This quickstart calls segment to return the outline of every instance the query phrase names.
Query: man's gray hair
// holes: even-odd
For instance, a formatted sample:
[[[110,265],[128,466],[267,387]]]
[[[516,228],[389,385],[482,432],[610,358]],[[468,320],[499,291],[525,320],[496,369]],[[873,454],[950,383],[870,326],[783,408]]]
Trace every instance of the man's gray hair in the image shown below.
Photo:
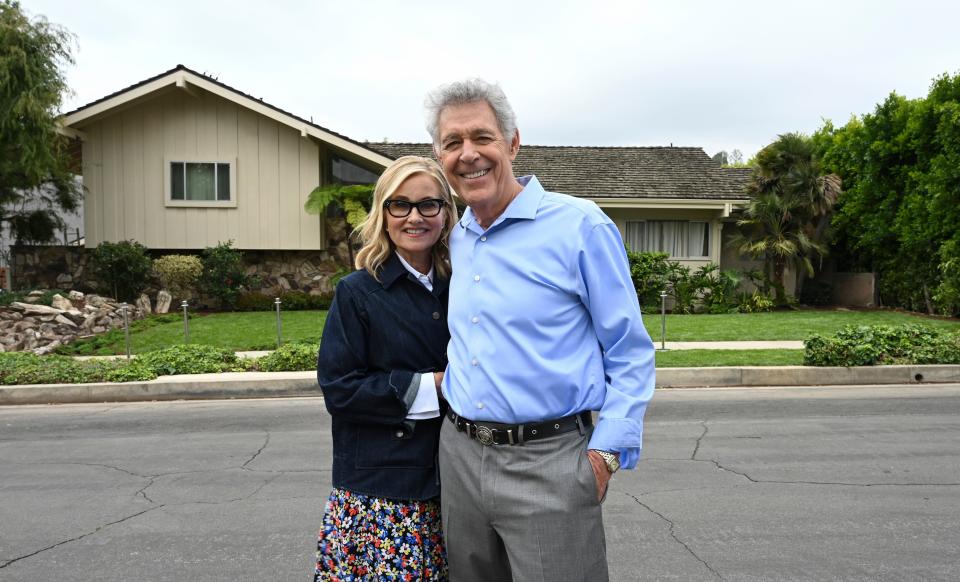
[[[439,146],[439,121],[442,111],[448,107],[483,101],[487,102],[493,110],[500,130],[505,140],[511,141],[517,129],[516,116],[504,92],[498,84],[488,82],[482,79],[474,78],[443,85],[428,94],[425,100],[425,106],[427,110],[427,129],[432,138],[435,147]]]

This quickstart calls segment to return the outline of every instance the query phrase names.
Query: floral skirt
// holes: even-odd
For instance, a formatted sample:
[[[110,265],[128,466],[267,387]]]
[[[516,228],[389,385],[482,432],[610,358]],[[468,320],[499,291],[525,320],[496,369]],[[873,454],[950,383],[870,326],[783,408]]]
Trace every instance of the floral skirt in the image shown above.
[[[366,496],[335,487],[328,499],[318,539],[315,581],[355,582],[372,580],[425,581],[446,581],[448,577],[439,505],[439,501],[402,501]]]

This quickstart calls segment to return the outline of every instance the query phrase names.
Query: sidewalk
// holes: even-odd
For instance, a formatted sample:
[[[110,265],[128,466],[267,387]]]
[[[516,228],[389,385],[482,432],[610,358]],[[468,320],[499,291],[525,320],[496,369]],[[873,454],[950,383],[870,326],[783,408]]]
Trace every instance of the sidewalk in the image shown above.
[[[314,372],[244,372],[165,376],[147,382],[0,386],[0,405],[120,402],[201,399],[232,399],[321,396]],[[765,367],[661,368],[657,370],[656,384],[658,388],[827,386],[858,385],[952,383],[960,383],[960,365],[917,365],[844,368],[824,368],[797,366]]]

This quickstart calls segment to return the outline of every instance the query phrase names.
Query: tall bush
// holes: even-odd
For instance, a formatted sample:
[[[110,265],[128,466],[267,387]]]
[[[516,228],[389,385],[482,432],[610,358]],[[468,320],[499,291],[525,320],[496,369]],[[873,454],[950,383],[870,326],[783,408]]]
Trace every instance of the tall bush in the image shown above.
[[[628,251],[627,255],[633,283],[635,287],[640,305],[645,309],[654,308],[660,305],[660,293],[666,289],[670,270],[669,257],[668,253],[646,252],[636,252]]]
[[[102,292],[122,301],[132,301],[147,285],[152,266],[152,261],[148,255],[146,247],[135,241],[130,240],[115,243],[105,242],[100,243],[94,250],[92,258],[93,271],[99,282]]]
[[[187,299],[195,290],[203,271],[202,261],[198,257],[190,255],[164,255],[154,261],[153,266],[154,271],[160,281],[162,287],[170,292],[176,299]]]
[[[232,248],[233,240],[221,242],[214,247],[208,247],[204,249],[201,260],[203,269],[200,281],[202,290],[208,295],[217,299],[222,309],[232,309],[248,278],[242,263],[242,251]]]

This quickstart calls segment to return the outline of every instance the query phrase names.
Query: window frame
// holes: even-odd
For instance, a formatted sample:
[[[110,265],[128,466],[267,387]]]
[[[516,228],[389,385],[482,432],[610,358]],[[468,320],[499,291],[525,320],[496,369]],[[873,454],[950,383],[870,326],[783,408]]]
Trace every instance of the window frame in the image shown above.
[[[237,163],[236,158],[220,158],[216,159],[184,157],[164,157],[164,174],[165,206],[169,207],[192,208],[237,208]],[[175,200],[172,196],[173,192],[172,185],[173,164],[184,164],[184,169],[186,164],[214,164],[214,189],[216,194],[219,177],[216,165],[228,165],[230,200]],[[184,171],[184,179],[186,179],[186,172]]]
[[[626,220],[624,224],[624,238],[626,239],[627,230],[630,223],[644,223],[681,222],[686,223],[687,227],[693,223],[705,225],[707,254],[703,255],[677,255],[669,254],[670,259],[699,261],[712,259],[712,255],[714,240],[712,222],[706,219],[638,219],[634,220]],[[688,253],[690,249],[689,229],[687,231],[684,242]],[[631,248],[631,252],[666,252],[664,251],[646,251]]]

